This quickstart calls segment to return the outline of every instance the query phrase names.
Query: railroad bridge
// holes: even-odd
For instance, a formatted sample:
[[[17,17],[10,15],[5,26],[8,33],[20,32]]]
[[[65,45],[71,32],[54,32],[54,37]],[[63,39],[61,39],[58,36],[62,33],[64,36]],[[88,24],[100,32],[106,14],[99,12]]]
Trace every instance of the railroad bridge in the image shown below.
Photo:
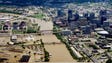
[[[45,35],[49,34],[47,35],[55,33],[60,33],[61,31],[54,32],[53,30],[40,30],[39,33]]]

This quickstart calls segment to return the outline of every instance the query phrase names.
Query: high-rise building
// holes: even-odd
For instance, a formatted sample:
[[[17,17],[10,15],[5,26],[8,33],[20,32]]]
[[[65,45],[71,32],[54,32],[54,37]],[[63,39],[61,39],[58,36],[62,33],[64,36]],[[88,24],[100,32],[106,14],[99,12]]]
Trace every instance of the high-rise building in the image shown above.
[[[95,24],[90,24],[91,29],[93,32],[96,27],[97,29],[97,25]]]
[[[88,26],[81,26],[82,33],[85,34],[90,34],[91,33],[91,29],[90,25],[86,25]]]
[[[64,13],[63,12],[61,9],[58,9],[57,12],[57,17],[62,17]]]
[[[102,16],[107,14],[107,10],[100,10],[99,15]]]
[[[78,13],[75,13],[74,15],[74,19],[76,22],[79,18],[80,17]]]
[[[104,21],[108,20],[107,19],[107,17],[105,16],[101,16],[100,19],[101,25],[103,25]]]
[[[109,27],[109,21],[104,21],[103,23],[103,27]]]
[[[73,11],[72,10],[68,10],[68,21],[69,19],[70,21],[73,16]]]
[[[91,20],[95,18],[95,13],[90,13],[89,18]]]
[[[89,14],[87,13],[83,13],[83,16],[86,18],[88,18]]]

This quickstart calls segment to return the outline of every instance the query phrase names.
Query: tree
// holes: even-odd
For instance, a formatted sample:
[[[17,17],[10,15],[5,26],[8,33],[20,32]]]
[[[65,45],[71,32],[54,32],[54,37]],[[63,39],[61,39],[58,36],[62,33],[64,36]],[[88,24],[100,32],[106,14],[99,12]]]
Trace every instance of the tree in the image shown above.
[[[34,55],[35,57],[36,53],[34,53]]]
[[[30,27],[28,27],[27,32],[28,33],[36,33],[36,30],[34,28]]]
[[[49,55],[49,52],[48,52],[45,50],[44,49],[45,54],[45,58],[44,56],[45,60],[43,61],[48,62],[50,61]]]
[[[44,44],[41,38],[40,41],[43,48],[44,46]]]
[[[105,62],[108,63],[112,63],[112,60],[110,59],[109,59]]]
[[[18,57],[16,56],[15,54],[14,58]]]
[[[31,51],[28,52],[30,56],[31,52]]]
[[[21,45],[24,50],[25,48],[25,46],[23,44]]]
[[[33,43],[36,44],[35,40]]]

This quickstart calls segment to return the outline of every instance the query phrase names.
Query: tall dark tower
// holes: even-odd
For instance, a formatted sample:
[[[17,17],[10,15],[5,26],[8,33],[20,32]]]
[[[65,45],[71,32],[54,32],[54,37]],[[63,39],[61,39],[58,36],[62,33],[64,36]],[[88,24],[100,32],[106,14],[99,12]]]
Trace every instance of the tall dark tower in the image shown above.
[[[79,18],[80,17],[78,13],[75,13],[74,15],[74,19],[76,22]]]
[[[93,20],[95,17],[95,13],[91,12],[88,17],[88,20]]]
[[[99,14],[100,16],[107,15],[107,10],[100,10]]]
[[[83,15],[86,19],[89,15],[88,13],[83,13]]]
[[[72,20],[71,19],[73,15],[73,11],[72,10],[68,10],[68,20]]]
[[[103,25],[103,22],[107,20],[107,17],[106,16],[102,16],[100,17],[101,25]]]
[[[103,24],[103,22],[107,20],[107,10],[100,10],[99,15],[101,23],[102,26]]]
[[[57,10],[57,17],[63,16],[62,15],[62,11],[61,10]]]

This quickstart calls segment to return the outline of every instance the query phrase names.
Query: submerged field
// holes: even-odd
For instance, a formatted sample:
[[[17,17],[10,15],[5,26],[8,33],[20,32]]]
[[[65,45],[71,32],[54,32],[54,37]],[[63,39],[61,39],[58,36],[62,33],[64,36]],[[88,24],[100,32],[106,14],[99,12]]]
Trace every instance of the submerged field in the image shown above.
[[[46,50],[52,55],[50,58],[50,62],[75,62],[75,61],[69,53],[69,52],[64,44],[56,44],[54,45],[45,45]]]

